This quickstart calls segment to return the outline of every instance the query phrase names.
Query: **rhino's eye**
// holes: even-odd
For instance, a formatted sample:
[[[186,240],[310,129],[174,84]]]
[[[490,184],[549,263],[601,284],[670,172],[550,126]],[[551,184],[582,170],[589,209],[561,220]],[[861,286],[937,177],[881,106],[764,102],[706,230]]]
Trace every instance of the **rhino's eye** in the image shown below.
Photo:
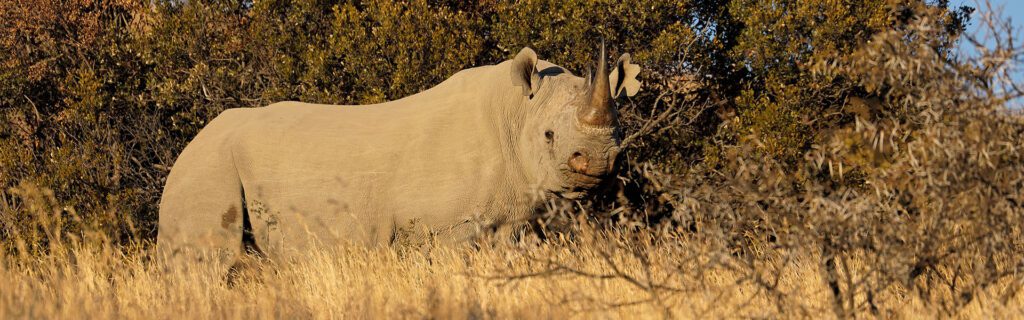
[[[554,138],[554,132],[550,130],[546,130],[544,134],[546,139],[548,142],[552,142]]]

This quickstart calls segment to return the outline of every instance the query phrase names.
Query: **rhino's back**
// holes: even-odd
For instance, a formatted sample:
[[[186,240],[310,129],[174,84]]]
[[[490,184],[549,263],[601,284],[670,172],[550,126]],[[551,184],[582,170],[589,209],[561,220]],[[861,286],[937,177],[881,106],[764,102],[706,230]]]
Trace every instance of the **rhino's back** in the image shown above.
[[[283,241],[309,235],[326,242],[336,239],[375,243],[389,240],[395,228],[414,222],[420,226],[435,227],[452,226],[487,209],[500,188],[501,176],[504,172],[502,155],[491,119],[483,108],[484,98],[442,86],[408,98],[384,104],[364,106],[332,106],[288,102],[257,109],[244,110],[242,115],[231,115],[237,123],[234,154],[248,205],[255,221],[272,222],[281,229],[263,231],[270,246],[288,248]],[[254,222],[254,229],[261,228]]]

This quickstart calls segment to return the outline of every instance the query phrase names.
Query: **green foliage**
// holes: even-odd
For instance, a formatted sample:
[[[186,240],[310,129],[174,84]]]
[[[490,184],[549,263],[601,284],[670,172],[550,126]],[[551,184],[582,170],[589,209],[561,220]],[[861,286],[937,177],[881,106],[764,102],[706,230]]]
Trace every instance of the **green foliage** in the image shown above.
[[[397,99],[410,94],[427,89],[460,70],[472,65],[483,50],[483,42],[480,36],[484,28],[480,15],[464,12],[443,6],[430,6],[423,0],[400,3],[382,1],[365,3],[362,9],[350,3],[334,7],[329,44],[331,59],[340,62],[340,77],[325,77],[322,81],[329,82],[341,79],[351,84],[342,91],[353,93],[344,102],[365,104]]]
[[[720,132],[731,140],[750,135],[756,136],[763,145],[755,151],[793,165],[821,133],[852,120],[851,114],[843,109],[848,99],[864,95],[863,88],[841,76],[829,78],[812,75],[816,65],[848,56],[878,32],[903,29],[913,17],[927,12],[941,18],[945,32],[936,36],[934,49],[948,52],[964,27],[970,8],[947,11],[945,2],[929,5],[916,1],[867,0],[859,1],[826,0],[816,1],[769,1],[744,0],[730,2],[728,7],[732,24],[738,28],[734,44],[727,53],[738,79],[734,88],[740,91],[733,98],[735,110],[731,114],[730,130]]]
[[[0,7],[0,15],[5,22],[1,31],[0,90],[0,187],[1,236],[14,230],[30,227],[34,221],[22,207],[32,205],[18,200],[20,192],[11,188],[21,185],[38,185],[52,190],[63,207],[53,214],[66,214],[77,209],[91,214],[99,227],[113,234],[132,230],[130,218],[151,219],[154,215],[147,213],[157,198],[159,180],[147,176],[150,162],[140,163],[140,153],[163,152],[171,158],[170,150],[140,150],[139,147],[159,143],[159,138],[144,131],[158,127],[157,117],[147,114],[143,95],[146,66],[139,58],[132,40],[132,12],[139,10],[137,5],[126,1],[97,3],[85,1],[41,1],[37,2],[4,2]],[[70,223],[67,229],[76,230],[81,223]]]

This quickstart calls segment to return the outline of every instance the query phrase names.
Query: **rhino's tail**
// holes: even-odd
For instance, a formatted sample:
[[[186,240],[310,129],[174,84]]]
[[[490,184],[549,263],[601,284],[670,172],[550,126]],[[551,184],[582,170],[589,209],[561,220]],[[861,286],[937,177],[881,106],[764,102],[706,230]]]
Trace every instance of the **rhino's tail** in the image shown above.
[[[169,175],[162,195],[159,212],[157,251],[157,258],[165,262],[165,267],[170,271],[190,269],[197,267],[212,275],[223,276],[241,257],[245,207],[242,186],[232,155],[232,130],[231,112],[224,112],[201,131],[179,156]]]

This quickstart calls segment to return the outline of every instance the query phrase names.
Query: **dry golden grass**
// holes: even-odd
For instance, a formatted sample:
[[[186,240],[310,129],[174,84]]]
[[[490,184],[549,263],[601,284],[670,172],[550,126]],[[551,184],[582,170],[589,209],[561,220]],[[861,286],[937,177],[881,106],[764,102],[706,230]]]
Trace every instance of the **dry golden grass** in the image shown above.
[[[552,241],[530,244],[503,244],[477,249],[466,247],[438,247],[417,249],[348,247],[310,252],[307,260],[273,265],[262,263],[244,274],[234,285],[197,265],[195,272],[164,272],[147,260],[145,249],[115,250],[101,246],[69,248],[65,254],[31,258],[0,255],[0,319],[34,318],[409,318],[692,318],[833,317],[830,295],[814,254],[764,260],[769,262],[756,268],[763,279],[753,279],[740,265],[739,259],[706,254],[698,242],[682,239],[658,243],[634,240],[618,232],[593,232],[571,241]],[[894,287],[878,300],[882,316],[896,318],[938,317],[942,315],[905,290]],[[965,318],[1015,318],[1024,313],[1024,300],[1018,295],[1005,305],[991,296],[981,295],[956,315]],[[771,274],[779,274],[777,291],[766,291],[763,282],[775,281]],[[1001,288],[993,287],[989,291],[997,294]]]

